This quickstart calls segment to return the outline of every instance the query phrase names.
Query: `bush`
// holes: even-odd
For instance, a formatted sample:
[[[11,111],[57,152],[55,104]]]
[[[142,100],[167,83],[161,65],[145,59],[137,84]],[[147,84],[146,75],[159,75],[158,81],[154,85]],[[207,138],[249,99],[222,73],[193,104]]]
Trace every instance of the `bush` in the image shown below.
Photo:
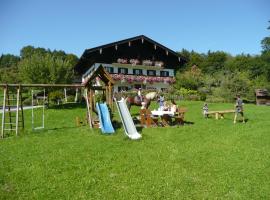
[[[63,92],[57,91],[52,91],[54,92],[50,92],[49,95],[49,100],[53,102],[55,104],[57,104],[60,100],[62,103],[62,99],[64,98],[64,96]]]
[[[74,95],[70,95],[68,96],[67,97],[67,102],[74,102],[75,98],[75,96]]]
[[[207,102],[216,103],[220,103],[227,102],[223,99],[225,98],[218,97],[211,95],[207,96],[208,97],[204,100]]]
[[[32,105],[32,97],[29,97],[23,100],[23,105],[30,106]]]
[[[106,102],[106,95],[105,94],[103,95],[102,93],[98,93],[96,94],[95,95],[95,101],[98,102],[102,102],[100,103]]]

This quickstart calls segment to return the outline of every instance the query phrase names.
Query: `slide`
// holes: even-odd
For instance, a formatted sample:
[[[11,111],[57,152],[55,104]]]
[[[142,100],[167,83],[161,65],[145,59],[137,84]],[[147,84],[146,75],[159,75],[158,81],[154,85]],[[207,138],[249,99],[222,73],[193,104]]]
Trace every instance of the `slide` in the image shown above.
[[[115,132],[111,122],[110,115],[107,105],[105,103],[101,104],[100,103],[96,103],[96,106],[98,113],[100,123],[101,131],[106,134],[110,134]]]
[[[137,131],[126,104],[125,100],[117,101],[115,98],[115,101],[117,106],[118,112],[119,110],[120,117],[122,121],[125,131],[126,134],[129,138],[134,140],[139,139],[142,137]]]

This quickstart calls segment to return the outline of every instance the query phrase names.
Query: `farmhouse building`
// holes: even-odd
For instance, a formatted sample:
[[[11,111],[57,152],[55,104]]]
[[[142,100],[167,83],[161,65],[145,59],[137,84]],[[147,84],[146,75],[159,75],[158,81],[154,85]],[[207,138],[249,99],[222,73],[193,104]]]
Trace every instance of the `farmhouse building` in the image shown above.
[[[128,90],[136,88],[166,90],[175,80],[175,71],[185,64],[185,59],[172,50],[149,38],[143,35],[119,41],[85,50],[78,63],[75,67],[75,71],[81,76],[81,81],[83,82],[91,72],[93,68],[96,68],[101,65],[111,74],[115,82],[113,90],[116,92],[124,90]]]

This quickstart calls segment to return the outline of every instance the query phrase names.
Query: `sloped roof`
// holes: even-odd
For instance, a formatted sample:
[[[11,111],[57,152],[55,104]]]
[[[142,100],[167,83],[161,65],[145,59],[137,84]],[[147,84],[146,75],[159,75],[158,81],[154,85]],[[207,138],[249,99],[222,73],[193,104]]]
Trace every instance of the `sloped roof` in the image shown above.
[[[269,96],[268,91],[267,89],[256,89],[255,92],[257,97],[260,97]]]
[[[116,62],[115,56],[123,56],[123,52],[129,54],[133,56],[136,54],[136,50],[140,52],[145,58],[143,59],[151,59],[149,56],[151,53],[157,55],[157,57],[161,57],[165,60],[159,59],[166,62],[167,62],[169,67],[176,68],[177,65],[180,66],[186,62],[186,59],[182,56],[174,51],[155,41],[144,35],[140,35],[138,36],[118,41],[103,45],[88,49],[85,50],[76,66],[75,65],[75,70],[82,73],[94,63],[113,63],[112,61]],[[128,47],[130,44],[136,44],[134,48],[138,48],[132,50],[132,48]],[[167,54],[166,58],[161,54]],[[121,51],[121,48],[123,48],[126,50]],[[142,45],[143,42],[146,45]],[[115,55],[121,53],[121,55]],[[117,50],[118,47],[118,52]]]
[[[185,58],[181,56],[174,51],[155,41],[144,35],[141,35],[137,36],[122,40],[118,41],[103,45],[88,49],[85,50],[84,54],[86,54],[90,53],[94,51],[99,51],[101,49],[109,47],[126,43],[131,42],[136,40],[140,40],[143,39],[150,42],[171,53],[180,58],[185,60]]]
[[[85,86],[92,83],[90,82],[93,80],[97,77],[101,79],[105,84],[108,84],[110,82],[113,86],[114,82],[114,81],[111,76],[104,68],[102,65],[100,65],[92,71],[89,75],[89,76],[86,77],[82,84]]]

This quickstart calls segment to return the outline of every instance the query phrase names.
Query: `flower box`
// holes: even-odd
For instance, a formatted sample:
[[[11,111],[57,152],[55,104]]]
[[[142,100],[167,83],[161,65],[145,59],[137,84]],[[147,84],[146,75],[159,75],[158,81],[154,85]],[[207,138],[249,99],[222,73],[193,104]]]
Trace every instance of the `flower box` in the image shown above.
[[[130,59],[130,62],[129,60],[130,64],[135,65],[139,65],[140,63],[141,62],[137,59]]]
[[[128,63],[128,59],[118,58],[117,61],[117,63],[126,64]]]
[[[175,82],[175,78],[171,77],[158,77],[140,76],[130,75],[116,74],[112,74],[112,78],[116,81],[126,82],[130,83],[137,82],[141,82],[145,84],[147,83],[151,83],[150,84],[162,82],[166,84],[171,84]]]
[[[143,63],[142,61],[143,65],[148,66],[152,66],[153,64],[154,63],[150,60],[143,60]]]
[[[155,66],[159,67],[163,67],[164,65],[165,64],[161,61],[155,61]]]

